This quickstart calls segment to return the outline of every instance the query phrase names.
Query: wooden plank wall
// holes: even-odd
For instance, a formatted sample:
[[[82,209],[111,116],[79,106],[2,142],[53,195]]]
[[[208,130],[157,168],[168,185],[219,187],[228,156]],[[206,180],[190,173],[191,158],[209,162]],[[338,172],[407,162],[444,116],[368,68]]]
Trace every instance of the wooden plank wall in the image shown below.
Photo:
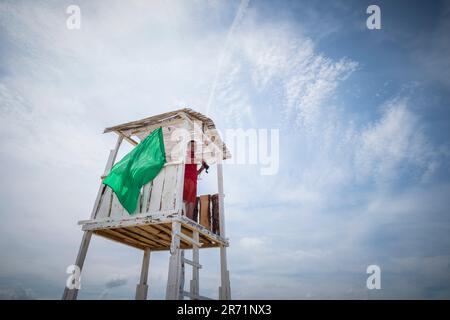
[[[139,206],[135,213],[155,213],[159,211],[175,210],[177,207],[177,194],[184,189],[180,185],[183,181],[179,181],[182,177],[181,167],[180,163],[183,163],[185,151],[180,143],[181,137],[177,141],[174,132],[177,128],[182,128],[185,123],[183,119],[174,119],[173,121],[169,121],[167,125],[163,127],[163,133],[166,155],[166,165],[155,179],[143,187],[139,202]],[[108,186],[104,186],[98,209],[95,215],[95,219],[101,219],[108,218],[119,219],[122,217],[129,217],[128,213],[121,205],[114,193]],[[141,139],[145,139],[157,126],[151,126],[143,131],[133,132],[127,132],[127,134],[133,133]]]
[[[178,162],[182,161],[184,156],[182,143],[180,143],[182,140],[182,136],[177,136],[183,132],[178,132],[174,133],[177,129],[181,129],[184,125],[184,121],[179,119],[170,123],[170,125],[165,126],[162,128],[163,132],[163,136],[166,154],[166,159],[167,163],[171,163]],[[141,141],[147,137],[157,126],[153,126],[147,130],[135,133],[136,137],[137,135]]]
[[[138,208],[135,214],[150,213],[156,213],[159,211],[175,211],[177,208],[177,193],[183,188],[179,188],[181,182],[179,173],[183,166],[179,164],[171,164],[164,167],[154,180],[144,186],[141,191]],[[94,219],[102,219],[107,218],[120,219],[130,216],[120,203],[114,193],[108,186],[104,186],[104,190],[100,200],[99,208]]]

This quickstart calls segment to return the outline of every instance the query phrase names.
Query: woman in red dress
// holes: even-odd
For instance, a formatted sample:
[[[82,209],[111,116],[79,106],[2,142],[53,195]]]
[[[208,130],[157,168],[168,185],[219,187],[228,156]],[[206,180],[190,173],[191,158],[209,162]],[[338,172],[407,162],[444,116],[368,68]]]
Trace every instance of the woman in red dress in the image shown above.
[[[194,208],[195,206],[197,194],[197,177],[207,166],[203,160],[201,167],[197,171],[197,164],[195,158],[196,144],[194,140],[191,140],[187,148],[188,152],[185,166],[184,181],[183,200],[185,204],[185,213],[188,218],[193,219]]]

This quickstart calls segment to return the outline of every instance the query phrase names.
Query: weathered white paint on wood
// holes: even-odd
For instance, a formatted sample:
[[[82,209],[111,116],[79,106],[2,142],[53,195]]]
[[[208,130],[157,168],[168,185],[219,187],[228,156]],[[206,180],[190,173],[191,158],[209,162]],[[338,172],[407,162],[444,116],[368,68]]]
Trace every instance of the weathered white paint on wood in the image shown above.
[[[194,239],[180,232],[175,232],[174,235],[180,237],[180,239],[182,239],[192,245],[194,245],[198,247],[201,247],[202,245],[203,244],[198,241],[194,240]]]
[[[109,217],[112,201],[113,192],[111,188],[108,186],[104,185],[105,190],[101,198],[98,209],[96,214],[95,219],[100,219],[104,218]]]
[[[231,298],[230,286],[229,273],[227,269],[227,262],[226,247],[224,246],[220,246],[220,255],[221,277],[221,283],[219,295],[220,300],[230,300]]]
[[[230,283],[228,275],[227,262],[227,255],[225,246],[220,246],[220,255],[221,277],[221,283],[220,292],[219,296],[221,300],[231,300]],[[224,200],[223,172],[222,164],[220,160],[217,164],[218,195],[219,197],[219,206],[220,236],[225,238],[225,223]]]
[[[183,145],[182,141],[184,140],[182,135],[184,132],[178,130],[184,128],[184,119],[178,119],[178,120],[166,124],[162,127],[164,144],[165,146],[166,160],[168,164],[181,161],[185,153],[182,153]],[[145,139],[149,134],[159,127],[159,125],[153,125],[146,128],[135,133],[141,140]]]
[[[185,134],[179,130],[182,128],[182,124],[179,125],[175,127],[170,126],[163,128],[164,144],[165,144],[166,158],[167,163],[179,162],[183,159],[183,155],[181,151],[184,139],[180,134]]]
[[[176,115],[177,118],[173,118],[170,120],[168,120],[162,124],[163,123],[154,124],[142,127],[138,129],[135,129],[124,131],[127,135],[136,135],[141,140],[145,139],[148,135],[156,129],[162,126],[164,131],[164,127],[182,127],[182,123],[185,121],[180,116]]]
[[[176,236],[175,237],[175,233],[181,233],[181,226],[180,222],[172,222],[172,241],[170,250],[171,256],[170,255],[169,265],[168,278],[166,292],[166,300],[178,300],[180,295],[179,286],[180,288],[181,265],[181,261],[180,238]]]
[[[165,172],[165,176],[163,189],[161,201],[161,210],[168,210],[175,209],[175,204],[177,188],[176,189],[178,175],[177,175],[179,167],[178,165],[172,165],[164,168]]]
[[[190,288],[190,292],[195,298],[195,296],[199,296],[199,270],[201,266],[199,262],[199,250],[198,246],[194,245],[193,247],[192,256],[192,264],[193,268],[192,273],[192,278]],[[197,231],[193,231],[193,237],[194,241],[199,242],[199,232]],[[193,299],[192,296],[191,299]]]
[[[112,150],[110,152],[106,166],[104,171],[103,176],[106,176],[110,172],[115,160],[117,156],[118,151],[123,140],[123,136],[118,136],[118,138],[116,142],[115,148]],[[98,210],[99,204],[100,204],[104,188],[104,186],[101,182],[97,195],[92,212],[91,213],[91,219],[95,219]]]
[[[184,184],[185,164],[180,164],[182,165],[178,165],[177,178],[177,185],[175,189],[176,190],[175,199],[175,211],[181,216],[183,209],[184,204],[183,199]]]
[[[187,152],[187,145],[186,143],[180,146],[180,150],[181,158],[182,160],[180,165],[178,165],[177,181],[177,185],[176,189],[177,191],[175,197],[175,208],[178,213],[178,214],[181,218],[184,206],[183,197],[184,185],[185,163],[185,156]],[[182,124],[184,129],[187,130],[189,129],[189,123],[185,120],[183,120],[183,124]]]
[[[185,263],[184,265],[185,250],[180,250],[180,270],[179,289],[179,298],[182,299],[184,290],[185,278]]]
[[[185,262],[185,263],[200,269],[201,267],[202,269],[202,265],[198,263],[197,263],[192,260],[186,258],[185,257],[183,261]]]
[[[150,249],[146,248],[144,251],[143,259],[142,264],[140,280],[139,284],[137,285],[135,299],[138,300],[147,300],[148,288],[147,282],[148,278],[148,272],[150,260]]]
[[[140,212],[149,212],[149,205],[151,194],[152,189],[153,181],[151,181],[143,187],[142,206],[142,211]]]
[[[161,210],[161,201],[162,193],[164,185],[166,169],[168,167],[164,167],[161,171],[155,178],[153,181],[152,192],[150,199],[149,210],[153,212]]]
[[[125,210],[121,204],[120,203],[116,195],[113,192],[113,197],[112,201],[110,217],[114,219],[121,219],[123,215],[123,211]]]
[[[223,166],[221,162],[217,163],[217,176],[218,186],[219,208],[219,230],[220,236],[224,238],[226,237],[225,232],[225,220],[224,199],[224,195],[223,174]]]
[[[134,140],[130,137],[124,134],[122,131],[118,130],[117,132],[116,130],[116,133],[123,137],[126,140],[131,144],[134,146],[138,145],[138,142]]]
[[[175,221],[181,222],[184,228],[190,229],[192,231],[198,231],[203,236],[208,238],[211,242],[219,244],[219,245],[228,246],[229,244],[227,240],[212,232],[186,217],[180,216],[175,212],[170,213],[166,212],[167,213],[157,213],[149,215],[136,215],[130,216],[124,219],[115,220],[97,221],[95,220],[81,221],[83,231],[119,228],[122,228],[134,226],[171,223]]]
[[[164,167],[154,180],[143,186],[141,191],[137,209],[134,214],[142,214],[149,213],[178,211],[178,205],[182,200],[184,169],[184,165],[168,165]],[[129,214],[121,205],[113,191],[108,187],[102,186],[107,189],[100,196],[99,204],[95,218],[99,220],[109,217],[113,219],[127,218]]]
[[[83,235],[76,260],[75,265],[79,267],[81,273],[87,253],[87,252],[93,232],[91,231],[85,231]],[[68,289],[66,286],[65,288],[62,299],[65,300],[76,300],[77,298],[78,293],[78,289]]]

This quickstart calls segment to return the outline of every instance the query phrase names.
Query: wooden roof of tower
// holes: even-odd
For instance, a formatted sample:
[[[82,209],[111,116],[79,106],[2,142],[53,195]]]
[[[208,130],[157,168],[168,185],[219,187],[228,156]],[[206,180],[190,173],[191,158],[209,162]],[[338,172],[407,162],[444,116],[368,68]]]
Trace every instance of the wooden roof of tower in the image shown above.
[[[179,117],[183,114],[192,120],[197,120],[202,122],[204,131],[210,130],[212,131],[216,130],[214,122],[208,117],[189,108],[184,108],[173,111],[164,113],[138,120],[106,128],[103,133],[115,132],[125,137],[129,141],[134,144],[136,143],[131,137],[135,131],[138,131],[154,125],[161,124],[174,118]],[[231,154],[219,135],[216,135],[217,141],[212,142],[218,147],[223,146],[223,160],[231,158]]]

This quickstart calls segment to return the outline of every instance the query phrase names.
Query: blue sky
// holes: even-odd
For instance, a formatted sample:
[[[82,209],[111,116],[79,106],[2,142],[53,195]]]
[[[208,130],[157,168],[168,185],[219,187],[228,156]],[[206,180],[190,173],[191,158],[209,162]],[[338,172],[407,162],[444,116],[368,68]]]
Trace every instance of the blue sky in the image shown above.
[[[227,226],[232,294],[233,298],[270,298],[307,299],[450,298],[449,135],[450,57],[450,6],[444,1],[192,1],[128,1],[0,1],[0,149],[1,155],[0,214],[3,221],[0,227],[0,298],[60,298],[66,280],[65,268],[74,262],[81,235],[77,221],[88,218],[109,150],[114,144],[115,136],[100,134],[105,127],[187,106],[210,115],[220,129],[237,128],[280,129],[280,169],[276,175],[262,176],[257,165],[225,165],[225,182]],[[140,268],[141,252],[96,237],[92,240],[84,271],[79,299],[133,298]],[[201,293],[217,298],[219,281],[218,253],[213,250],[202,250]],[[155,252],[150,259],[150,299],[163,298],[167,276],[168,254]],[[382,290],[366,289],[366,268],[373,263],[381,266]],[[366,7],[374,3],[381,7],[382,30],[366,29]],[[66,7],[71,4],[80,5],[82,15],[81,30],[66,29]],[[201,180],[200,191],[211,189],[211,175]]]

